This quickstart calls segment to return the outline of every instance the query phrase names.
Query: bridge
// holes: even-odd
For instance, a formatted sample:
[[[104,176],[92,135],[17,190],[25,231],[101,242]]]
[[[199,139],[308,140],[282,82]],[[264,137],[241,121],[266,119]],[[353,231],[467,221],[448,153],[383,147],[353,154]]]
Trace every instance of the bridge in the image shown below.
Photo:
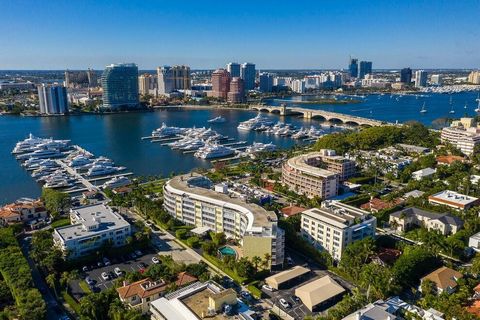
[[[294,115],[302,116],[306,119],[316,119],[326,121],[341,123],[348,125],[361,126],[372,126],[393,125],[393,123],[361,117],[344,114],[340,113],[296,107],[285,107],[287,105],[277,106],[254,105],[249,108],[252,110],[256,110],[262,112],[267,112],[274,113],[278,114],[282,116],[296,116]]]

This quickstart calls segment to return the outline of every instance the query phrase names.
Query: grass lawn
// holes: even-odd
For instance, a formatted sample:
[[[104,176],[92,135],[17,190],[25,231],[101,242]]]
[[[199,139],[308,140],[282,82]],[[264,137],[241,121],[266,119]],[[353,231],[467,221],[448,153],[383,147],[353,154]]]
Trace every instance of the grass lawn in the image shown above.
[[[255,286],[256,285],[250,284],[252,285],[248,285],[247,288],[250,292],[254,298],[259,299],[261,299],[262,295],[262,291]]]
[[[92,293],[92,292],[87,283],[83,280],[82,279],[79,283],[80,288],[87,294]]]
[[[238,276],[236,272],[227,267],[218,259],[213,256],[203,253],[203,257],[210,262],[216,266],[224,272],[236,282],[239,284],[242,284],[248,279]]]
[[[71,307],[74,312],[78,315],[80,311],[80,304],[68,293],[64,290],[62,290],[61,293],[61,295],[64,301]]]
[[[64,226],[70,225],[70,218],[62,218],[53,222],[52,222],[51,226],[52,228],[56,228]]]

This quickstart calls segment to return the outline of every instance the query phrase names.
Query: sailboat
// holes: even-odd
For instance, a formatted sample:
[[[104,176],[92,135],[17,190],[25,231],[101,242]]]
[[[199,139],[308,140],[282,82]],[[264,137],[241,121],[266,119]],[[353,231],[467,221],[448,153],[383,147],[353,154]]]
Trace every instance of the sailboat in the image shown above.
[[[424,101],[421,111],[420,109],[420,113],[426,113],[427,111],[427,109],[425,107],[425,103]]]
[[[478,103],[477,107],[474,111],[478,113],[480,112],[480,97],[478,100],[477,98]]]
[[[449,112],[450,114],[454,114],[455,112],[453,108],[453,100],[451,95],[450,97],[450,99],[449,103],[451,107],[450,111]]]

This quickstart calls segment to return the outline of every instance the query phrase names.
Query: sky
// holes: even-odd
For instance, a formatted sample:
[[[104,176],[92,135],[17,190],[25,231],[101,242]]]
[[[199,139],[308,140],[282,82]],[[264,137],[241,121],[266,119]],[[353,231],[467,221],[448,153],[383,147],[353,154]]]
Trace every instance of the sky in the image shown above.
[[[105,65],[121,62],[136,62],[140,69],[153,69],[160,65],[186,64],[195,69],[210,69],[220,67],[231,61],[256,63],[257,69],[328,69],[346,68],[350,54],[358,59],[373,61],[374,69],[409,67],[416,68],[480,68],[480,0],[402,0],[364,0],[297,1],[271,0],[211,0],[182,1],[126,0],[0,0],[0,70],[55,69],[84,69],[88,67],[103,69]]]

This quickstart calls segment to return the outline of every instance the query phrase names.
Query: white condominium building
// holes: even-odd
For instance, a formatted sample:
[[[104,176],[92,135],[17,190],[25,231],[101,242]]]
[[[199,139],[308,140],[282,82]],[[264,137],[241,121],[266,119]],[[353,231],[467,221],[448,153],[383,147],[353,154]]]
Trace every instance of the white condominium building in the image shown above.
[[[71,225],[54,229],[53,239],[55,243],[65,254],[69,258],[78,258],[92,253],[103,245],[108,242],[115,247],[126,245],[126,238],[131,234],[131,225],[118,214],[113,212],[111,208],[103,204],[92,205],[71,209],[70,215]]]
[[[217,233],[222,232],[228,237],[238,239],[241,243],[244,257],[251,258],[255,256],[262,258],[268,253],[271,257],[271,265],[277,265],[282,264],[284,259],[284,231],[277,226],[277,218],[275,213],[266,210],[255,204],[245,202],[233,193],[229,194],[227,188],[219,188],[217,192],[212,187],[212,182],[206,177],[196,174],[189,174],[174,177],[164,185],[164,208],[170,215],[187,224],[199,227],[207,227],[212,231]]]
[[[321,208],[314,208],[303,212],[301,219],[301,230],[302,236],[319,250],[324,250],[330,253],[335,260],[340,260],[346,246],[351,243],[365,238],[369,236],[375,236],[376,218],[366,211],[335,201],[328,200],[323,202]]]
[[[317,196],[322,199],[327,199],[337,195],[338,189],[338,185],[341,175],[329,170],[320,167],[328,165],[321,160],[325,155],[319,152],[315,152],[294,157],[287,160],[282,167],[282,182],[291,190],[299,194],[303,194],[309,197]],[[330,168],[332,168],[334,164],[330,164]]]
[[[452,124],[456,126],[443,128],[441,134],[441,142],[447,142],[451,144],[467,155],[472,154],[476,145],[480,143],[480,128],[474,126],[466,125],[468,118],[461,118],[465,121],[458,121]]]

